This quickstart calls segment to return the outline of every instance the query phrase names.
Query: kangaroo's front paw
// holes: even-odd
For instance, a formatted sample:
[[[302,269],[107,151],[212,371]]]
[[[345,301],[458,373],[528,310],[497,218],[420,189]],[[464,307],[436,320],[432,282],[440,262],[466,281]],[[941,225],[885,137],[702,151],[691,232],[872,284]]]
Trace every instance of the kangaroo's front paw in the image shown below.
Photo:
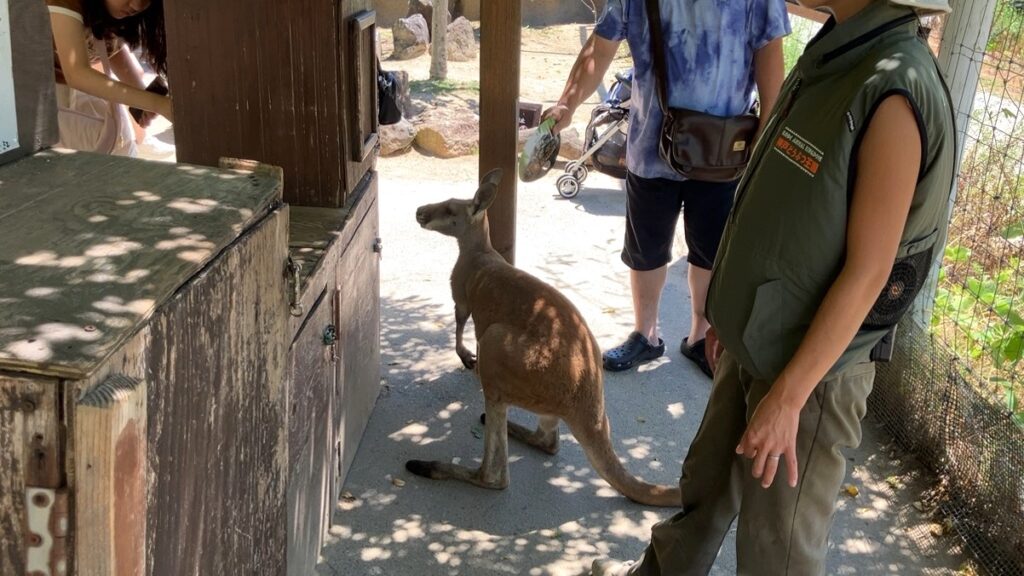
[[[463,348],[463,349],[457,351],[459,357],[466,368],[471,370],[475,368],[477,362],[477,358],[475,354],[471,353],[468,349]]]

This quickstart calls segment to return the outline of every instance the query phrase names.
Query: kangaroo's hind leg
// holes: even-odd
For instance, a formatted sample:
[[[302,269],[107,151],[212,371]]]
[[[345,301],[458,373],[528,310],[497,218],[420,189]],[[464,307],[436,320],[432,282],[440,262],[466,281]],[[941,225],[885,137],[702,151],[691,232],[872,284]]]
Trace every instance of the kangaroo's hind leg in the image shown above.
[[[446,462],[434,461],[411,460],[406,463],[406,469],[415,474],[434,479],[454,479],[491,489],[505,489],[509,482],[507,435],[507,405],[487,399],[485,406],[487,416],[484,441],[484,454],[480,468],[471,468]]]
[[[526,444],[551,455],[557,454],[560,447],[559,425],[560,421],[558,416],[539,415],[536,429],[532,429],[512,421],[507,422],[509,436]],[[487,413],[480,416],[481,423],[486,425]]]

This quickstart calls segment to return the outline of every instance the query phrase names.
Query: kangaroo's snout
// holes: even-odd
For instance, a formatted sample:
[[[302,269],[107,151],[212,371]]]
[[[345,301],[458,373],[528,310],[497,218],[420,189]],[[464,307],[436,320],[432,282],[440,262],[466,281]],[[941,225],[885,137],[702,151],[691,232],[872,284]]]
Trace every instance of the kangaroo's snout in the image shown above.
[[[416,220],[422,227],[429,221],[430,217],[427,211],[427,206],[422,206],[424,207],[419,207],[416,211]]]

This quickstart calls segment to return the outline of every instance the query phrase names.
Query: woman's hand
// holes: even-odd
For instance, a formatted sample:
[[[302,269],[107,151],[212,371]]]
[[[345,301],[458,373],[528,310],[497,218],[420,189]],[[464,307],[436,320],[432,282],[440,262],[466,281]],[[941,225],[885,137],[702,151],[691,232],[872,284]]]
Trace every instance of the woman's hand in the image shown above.
[[[796,453],[796,441],[801,407],[794,407],[783,402],[779,394],[769,391],[758,405],[735,452],[753,461],[752,477],[760,478],[762,487],[767,488],[771,486],[779,469],[780,461],[784,459],[789,485],[796,488],[798,480],[798,465]]]
[[[558,134],[570,124],[572,120],[573,113],[567,105],[560,103],[547,109],[542,113],[541,120],[542,122],[552,118],[556,121],[552,129],[553,134]]]

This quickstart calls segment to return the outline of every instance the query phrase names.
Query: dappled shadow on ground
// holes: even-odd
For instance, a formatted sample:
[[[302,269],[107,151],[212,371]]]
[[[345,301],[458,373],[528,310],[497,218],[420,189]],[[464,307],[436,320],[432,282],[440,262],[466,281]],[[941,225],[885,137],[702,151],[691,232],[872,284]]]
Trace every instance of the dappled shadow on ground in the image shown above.
[[[442,460],[477,466],[484,447],[479,417],[484,405],[476,375],[462,366],[454,351],[454,317],[448,277],[458,251],[451,239],[419,230],[412,216],[416,206],[453,196],[470,197],[474,183],[436,184],[404,182],[389,187],[385,181],[381,191],[381,228],[390,249],[382,265],[382,369],[385,385],[338,506],[320,570],[324,574],[365,575],[580,575],[595,557],[637,558],[649,539],[650,526],[673,511],[632,504],[599,478],[563,424],[561,452],[551,457],[510,439],[510,486],[504,491],[491,491],[456,482],[434,481],[406,474],[404,464],[407,459]],[[711,384],[673,349],[689,321],[685,291],[685,258],[674,261],[662,306],[670,353],[637,371],[605,375],[604,391],[616,452],[629,470],[649,481],[670,484],[678,480],[680,463],[701,419]],[[623,225],[619,215],[599,216],[570,202],[553,201],[546,186],[521,187],[517,256],[520,266],[560,289],[577,305],[602,345],[615,342],[631,322],[627,274],[618,260]],[[918,486],[907,473],[913,466],[868,458],[880,450],[872,427],[866,427],[865,446],[852,454],[847,482],[860,486],[860,496],[837,495],[839,509],[832,539],[829,574],[952,574],[956,556],[936,555],[934,544],[919,536],[926,521],[912,506]],[[713,575],[735,573],[734,536],[728,535]],[[907,488],[894,490],[889,476],[907,477]],[[515,409],[509,418],[530,423],[531,416]],[[471,324],[467,328],[467,347],[476,347]]]

